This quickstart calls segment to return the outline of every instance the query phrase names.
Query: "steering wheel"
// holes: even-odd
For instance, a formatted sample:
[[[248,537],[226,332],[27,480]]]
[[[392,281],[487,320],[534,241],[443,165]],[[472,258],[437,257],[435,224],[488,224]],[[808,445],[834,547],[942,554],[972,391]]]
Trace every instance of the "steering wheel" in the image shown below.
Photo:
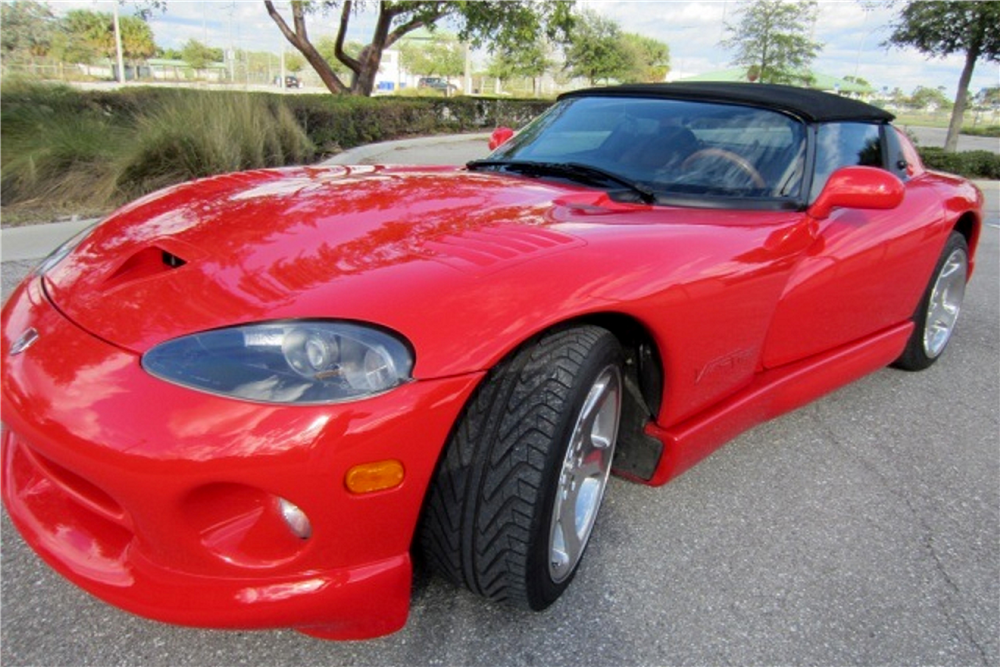
[[[748,161],[744,158],[728,150],[717,148],[705,148],[697,151],[686,158],[681,165],[681,169],[689,169],[693,163],[702,160],[716,158],[724,160],[730,163],[746,174],[750,178],[754,185],[760,188],[766,188],[767,186],[765,181],[756,168]]]

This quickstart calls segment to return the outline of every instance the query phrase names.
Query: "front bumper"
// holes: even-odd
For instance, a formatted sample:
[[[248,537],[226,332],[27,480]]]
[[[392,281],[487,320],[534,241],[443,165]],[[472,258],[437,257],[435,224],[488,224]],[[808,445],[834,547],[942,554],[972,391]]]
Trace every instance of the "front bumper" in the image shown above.
[[[406,623],[411,573],[409,551],[426,488],[448,432],[482,374],[410,383],[377,398],[342,405],[293,407],[255,404],[199,393],[152,378],[139,367],[139,356],[101,341],[64,318],[45,298],[39,279],[32,279],[19,288],[4,308],[0,341],[2,346],[3,500],[13,521],[30,546],[57,571],[101,599],[143,616],[188,626],[241,628],[292,627],[319,636],[341,639],[364,638],[392,632]],[[406,478],[393,489],[358,496],[344,486],[345,474],[355,465],[392,459],[402,462]],[[309,539],[296,538],[281,519],[278,498],[292,502],[306,513],[313,528]],[[38,340],[21,354],[10,355],[11,344],[31,327],[38,332]]]

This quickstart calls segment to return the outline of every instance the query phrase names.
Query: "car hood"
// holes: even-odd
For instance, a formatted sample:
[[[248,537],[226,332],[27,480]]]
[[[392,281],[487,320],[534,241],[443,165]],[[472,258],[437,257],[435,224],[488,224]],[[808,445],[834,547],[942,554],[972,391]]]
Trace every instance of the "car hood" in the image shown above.
[[[84,329],[117,346],[140,353],[165,340],[200,331],[245,323],[295,318],[332,318],[366,322],[396,330],[411,341],[418,354],[417,372],[432,375],[474,370],[484,361],[463,356],[469,337],[500,335],[535,314],[542,321],[610,297],[601,288],[611,263],[627,260],[585,252],[600,249],[601,229],[611,225],[643,224],[652,207],[615,203],[603,192],[523,178],[440,168],[333,167],[265,170],[214,177],[174,187],[130,204],[104,221],[66,259],[46,274],[46,289],[57,308]],[[719,219],[718,213],[688,210],[676,216],[680,228]],[[658,222],[672,217],[660,207]]]

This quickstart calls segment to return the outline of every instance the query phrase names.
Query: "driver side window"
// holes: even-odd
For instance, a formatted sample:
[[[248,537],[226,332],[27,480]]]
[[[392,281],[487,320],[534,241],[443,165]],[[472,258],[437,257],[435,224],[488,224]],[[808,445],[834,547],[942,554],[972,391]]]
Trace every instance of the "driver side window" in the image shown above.
[[[810,201],[814,201],[825,185],[830,175],[839,168],[847,166],[865,166],[884,167],[880,130],[880,126],[876,124],[840,122],[842,123],[827,123],[819,126],[817,134],[817,148],[815,173],[810,194]]]

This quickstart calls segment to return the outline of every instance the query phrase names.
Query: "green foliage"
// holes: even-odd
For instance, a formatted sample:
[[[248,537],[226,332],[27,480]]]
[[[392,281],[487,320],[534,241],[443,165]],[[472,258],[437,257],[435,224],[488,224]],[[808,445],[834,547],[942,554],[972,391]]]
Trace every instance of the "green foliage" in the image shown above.
[[[766,83],[794,83],[798,77],[797,73],[807,69],[823,45],[810,38],[810,31],[816,20],[817,4],[814,0],[799,2],[786,2],[782,0],[751,0],[737,9],[738,23],[725,23],[725,30],[728,37],[720,43],[724,48],[736,50],[732,64],[753,68],[759,81]]]
[[[465,67],[465,52],[463,47],[453,35],[435,32],[430,41],[420,40],[402,40],[399,47],[403,67],[408,71],[416,75],[452,77],[462,75]]]
[[[341,77],[346,77],[350,76],[350,71],[348,67],[337,58],[335,53],[336,41],[334,37],[327,35],[323,35],[317,41],[315,46],[320,55],[327,63],[335,74]],[[353,41],[347,41],[344,46],[344,51],[352,58],[358,58],[362,50],[362,46],[359,42]]]
[[[300,54],[292,52],[286,52],[284,57],[285,59],[285,69],[290,72],[295,73],[301,72],[306,65],[306,61]]]
[[[180,54],[180,58],[194,70],[200,70],[205,68],[209,64],[222,61],[224,57],[223,49],[210,47],[195,39],[189,39],[182,47]]]
[[[956,53],[975,52],[978,57],[994,61],[1000,60],[1000,3],[990,2],[944,0],[908,1],[892,27],[893,31],[887,41],[888,45],[900,47],[911,46],[929,56],[942,57]]]
[[[345,39],[357,7],[337,0],[291,2],[283,11],[271,0],[265,0],[264,4],[269,14],[290,43],[303,54],[332,92],[344,92],[366,96],[371,94],[383,51],[408,34],[421,27],[431,28],[446,19],[457,28],[459,39],[476,47],[486,45],[490,49],[515,49],[543,34],[552,39],[563,39],[572,23],[571,10],[574,0],[480,0],[476,2],[449,0],[384,0],[367,6],[377,8],[370,40],[357,57],[347,54],[338,58],[353,75],[348,85],[330,65],[327,58],[319,54],[307,33],[308,18],[313,14],[335,11],[340,14],[339,39]]]
[[[958,53],[965,54],[965,63],[959,80],[945,148],[949,152],[955,151],[968,96],[967,90],[976,64],[980,59],[1000,62],[1000,2],[951,1],[931,0],[918,2],[910,0],[902,9],[892,27],[893,31],[886,44],[899,47],[914,47],[928,56],[943,57]]]
[[[60,22],[61,30],[64,36],[64,55],[71,62],[89,62],[96,56],[111,58],[116,56],[116,45],[114,31],[114,20],[112,14],[79,9],[68,11]],[[142,18],[131,16],[121,16],[119,20],[124,58],[134,62],[153,56],[157,50],[151,28]]]
[[[918,86],[913,92],[908,101],[908,106],[917,109],[924,109],[930,107],[948,110],[951,110],[953,103],[941,89]]]
[[[0,23],[4,27],[0,32],[0,48],[5,59],[28,60],[47,55],[51,46],[55,31],[55,20],[48,7],[34,0],[15,0],[0,4]]]
[[[963,127],[962,134],[974,136],[993,137],[1000,137],[1000,125],[989,125],[982,127],[969,127],[967,126]]]
[[[79,92],[67,86],[46,86],[20,81],[6,80],[0,98],[0,134],[4,148],[0,156],[0,194],[5,206],[12,204],[43,204],[70,200],[79,209],[86,211],[103,205],[113,189],[109,182],[110,166],[117,152],[125,143],[125,134],[112,116],[102,113],[101,107],[81,105]]]
[[[670,69],[670,57],[668,45],[653,38],[634,33],[624,33],[623,38],[623,45],[628,55],[629,67],[619,79],[623,82],[663,82]]]
[[[61,212],[99,214],[142,193],[195,177],[242,169],[305,163],[360,144],[416,134],[478,130],[503,125],[518,127],[546,109],[551,102],[502,99],[452,98],[338,97],[327,95],[287,95],[133,87],[120,91],[81,91],[66,87],[20,82],[5,80],[0,97],[0,139],[5,147],[0,157],[0,192],[5,212],[27,209],[42,218]]]
[[[130,197],[145,193],[171,184],[203,176],[260,167],[271,167],[305,162],[313,158],[314,148],[289,109],[268,96],[239,93],[206,94],[202,91],[174,91],[160,105],[136,117],[134,139],[118,160],[115,183],[119,191]]]
[[[945,152],[944,148],[928,147],[919,149],[919,155],[927,168],[959,175],[968,178],[1000,180],[1000,156],[992,152],[983,150],[959,152]]]
[[[989,108],[990,107],[1000,107],[1000,86],[991,86],[993,87],[984,88],[980,90],[976,97],[976,103],[980,106]]]
[[[599,80],[620,79],[627,75],[631,63],[620,28],[616,22],[599,14],[592,10],[585,10],[576,15],[573,30],[568,45],[565,49],[566,62],[565,67],[573,76],[586,78],[593,85]]]
[[[539,37],[517,48],[499,48],[495,50],[487,68],[487,74],[504,82],[515,77],[525,77],[534,78],[540,76],[553,65],[548,44],[543,38]]]

